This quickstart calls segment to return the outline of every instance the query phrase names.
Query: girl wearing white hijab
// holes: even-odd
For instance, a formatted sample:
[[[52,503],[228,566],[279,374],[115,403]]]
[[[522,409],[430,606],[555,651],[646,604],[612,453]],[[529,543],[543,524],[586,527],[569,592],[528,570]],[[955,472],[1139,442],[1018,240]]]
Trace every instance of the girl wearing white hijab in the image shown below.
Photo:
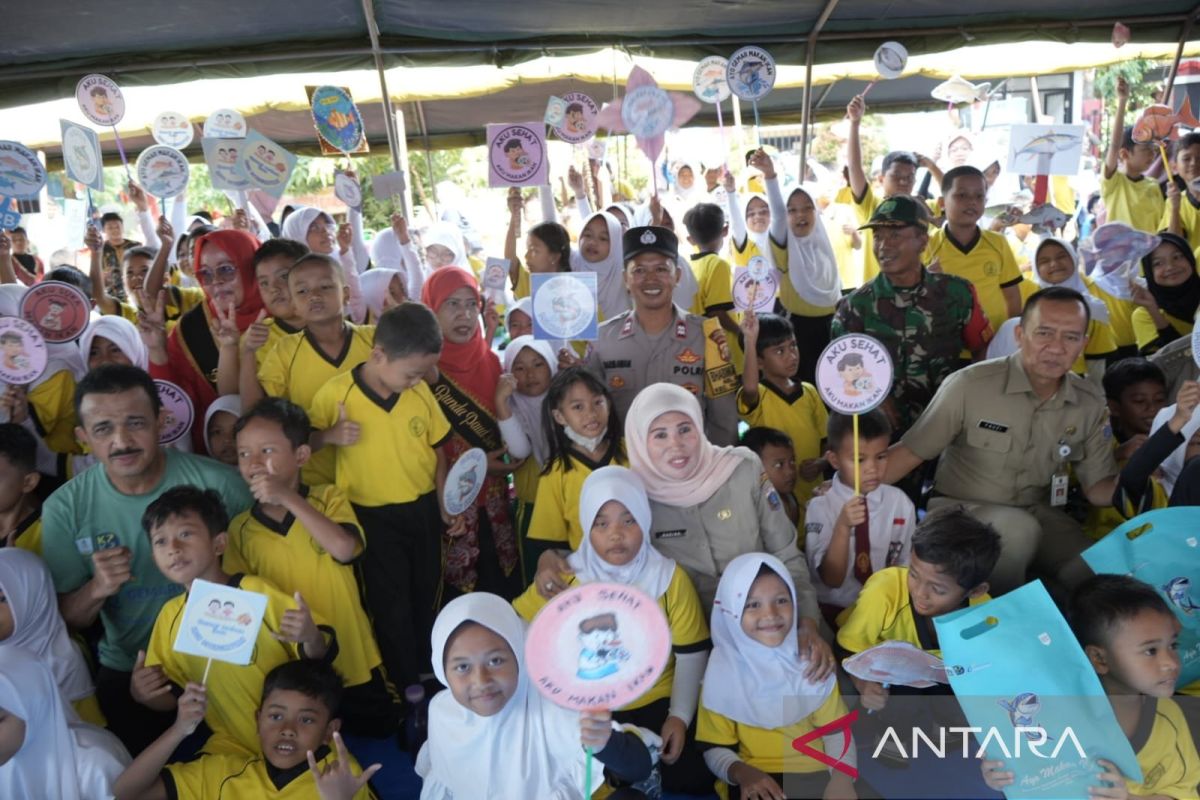
[[[49,667],[62,694],[82,719],[103,727],[105,720],[95,696],[95,689],[82,653],[69,637],[65,624],[58,610],[57,597],[49,571],[44,561],[32,553],[15,547],[0,548],[0,596],[5,600],[0,606],[0,650],[19,648],[29,651],[42,660]]]
[[[404,281],[409,297],[419,297],[425,276],[424,268],[415,244],[405,222],[403,228],[399,224],[404,221],[402,216],[397,214],[392,217],[392,226],[377,233],[371,243],[371,259],[373,267],[399,271],[405,275]],[[403,243],[399,240],[402,232],[409,241]],[[364,287],[364,294],[369,298],[371,293]],[[362,274],[365,279],[370,270]]]
[[[717,447],[704,437],[702,412],[697,398],[683,387],[659,382],[640,391],[626,415],[625,434],[630,468],[642,479],[651,502],[653,532],[672,532],[666,537],[651,535],[657,549],[683,566],[695,585],[705,608],[710,608],[718,581],[730,561],[746,552],[768,552],[783,560],[799,592],[797,598],[799,631],[813,677],[825,677],[833,668],[833,657],[828,645],[817,635],[819,611],[807,564],[797,547],[795,530],[757,455],[746,447]]]
[[[656,600],[666,616],[671,633],[672,651],[663,674],[649,691],[614,715],[617,720],[659,733],[662,739],[663,785],[669,791],[703,795],[712,789],[686,730],[693,720],[710,643],[708,629],[694,586],[682,568],[656,551],[650,542],[651,510],[642,482],[630,469],[616,465],[602,467],[591,473],[583,483],[579,509],[581,528],[586,532],[578,549],[566,559],[572,571],[569,585],[602,582],[634,586]],[[534,585],[512,604],[522,617],[531,621],[547,602]]]
[[[839,694],[834,674],[814,683],[806,676],[794,627],[796,590],[783,563],[768,554],[747,553],[733,560],[722,575],[712,613],[713,651],[706,669],[697,736],[712,774],[731,785],[730,798],[782,798],[784,784],[793,793],[803,788],[803,797],[857,797],[848,776],[794,750],[790,744],[797,738],[844,716],[848,712]],[[822,751],[852,767],[856,764],[854,743],[844,743],[842,730],[821,737]]]
[[[426,264],[430,272],[446,266],[457,266],[475,273],[474,267],[469,260],[465,249],[461,232],[456,226],[446,222],[439,222],[431,225],[422,235],[422,242],[425,248]]]
[[[87,328],[79,340],[79,351],[88,370],[107,363],[128,364],[149,371],[149,357],[144,343],[136,327],[129,321],[117,315],[106,315],[91,320]]]
[[[1039,289],[1054,287],[1069,288],[1079,293],[1088,304],[1090,311],[1090,320],[1087,330],[1088,340],[1083,352],[1071,369],[1078,374],[1084,375],[1098,384],[1102,379],[1107,361],[1115,356],[1117,348],[1110,322],[1110,310],[1103,300],[1091,293],[1080,271],[1075,249],[1063,239],[1048,236],[1039,243],[1033,257],[1032,277]],[[1020,318],[1011,318],[1002,324],[988,345],[987,358],[1007,357],[1019,349],[1015,329],[1020,323]]]
[[[102,729],[80,722],[65,704],[49,667],[32,652],[18,647],[0,649],[0,798],[53,798],[57,800],[88,800],[112,797],[114,783],[131,759],[116,737]]]
[[[361,214],[351,211],[352,228],[357,217],[357,228],[352,238],[352,245],[343,252],[337,252],[336,226],[331,216],[320,209],[307,206],[297,206],[282,224],[281,237],[305,244],[312,252],[337,258],[342,266],[343,279],[349,291],[349,316],[353,319],[365,318],[365,312],[359,272],[366,271],[368,258],[365,246],[361,244]]]
[[[630,297],[624,283],[624,263],[622,249],[622,228],[616,217],[606,211],[600,211],[588,217],[580,233],[578,249],[571,250],[571,269],[575,272],[594,272],[597,276],[598,298],[601,321],[617,316],[631,307]]]
[[[536,570],[536,559],[542,548],[528,543],[527,538],[541,473],[549,457],[550,448],[542,421],[542,406],[552,378],[557,371],[557,358],[549,342],[534,339],[530,334],[514,338],[502,353],[504,372],[498,383],[495,397],[498,425],[509,455],[518,459],[526,459],[513,474],[516,498],[515,519],[525,578],[531,578]]]
[[[525,626],[510,605],[497,595],[476,592],[458,597],[446,605],[435,622],[431,638],[434,670],[439,681],[450,688],[436,694],[429,705],[428,738],[417,757],[416,770],[423,780],[421,800],[468,800],[487,797],[562,800],[589,798],[603,782],[602,764],[626,781],[642,780],[650,771],[650,756],[637,735],[617,731],[608,711],[580,714],[558,706],[543,697],[528,681],[524,662]],[[583,787],[588,755],[583,747],[592,747],[595,760],[590,787]]]
[[[353,320],[359,324],[376,324],[383,311],[407,301],[411,297],[420,297],[419,292],[414,295],[409,292],[405,273],[399,270],[375,267],[362,274],[361,281],[365,311],[364,318]]]
[[[237,458],[236,437],[233,429],[244,410],[240,395],[232,394],[219,396],[208,408],[205,414],[203,435],[206,451],[211,457],[228,465],[236,467],[238,462]],[[218,419],[217,414],[225,415]]]

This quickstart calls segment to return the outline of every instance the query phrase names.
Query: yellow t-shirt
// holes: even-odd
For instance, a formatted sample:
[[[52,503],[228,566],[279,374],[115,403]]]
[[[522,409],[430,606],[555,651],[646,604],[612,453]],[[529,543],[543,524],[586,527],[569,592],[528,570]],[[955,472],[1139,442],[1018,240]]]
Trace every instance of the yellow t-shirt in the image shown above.
[[[29,391],[27,397],[29,410],[37,433],[52,452],[63,454],[77,454],[82,452],[74,431],[78,423],[74,408],[75,378],[69,370],[63,369]]]
[[[257,749],[253,755],[231,754],[205,755],[194,760],[168,764],[160,776],[167,788],[167,796],[179,800],[310,800],[320,797],[314,777],[306,762],[285,775],[269,772],[266,760]],[[336,752],[323,747],[317,754],[318,768],[324,770],[337,758]],[[352,800],[371,800],[374,796],[368,786],[364,786],[353,795]],[[350,771],[356,776],[363,771],[351,753]],[[257,699],[253,708],[258,707]]]
[[[775,264],[781,275],[778,297],[782,306],[790,313],[807,317],[820,317],[829,316],[834,313],[836,306],[823,307],[812,304],[802,298],[797,292],[788,276],[789,266],[789,253],[786,245],[780,245],[771,238],[770,245]],[[815,224],[825,224],[819,216]],[[838,230],[838,237],[844,239],[844,235]]]
[[[1136,338],[1134,334],[1131,320],[1133,312],[1138,307],[1132,301],[1120,299],[1108,293],[1093,281],[1090,277],[1084,276],[1083,281],[1090,294],[1103,302],[1109,311],[1109,324],[1115,344],[1119,347],[1128,347],[1136,345]]]
[[[42,555],[42,524],[40,508],[19,521],[14,531],[14,546],[40,556]]]
[[[1200,248],[1200,205],[1191,197],[1190,193],[1185,193],[1180,202],[1180,221],[1182,228],[1181,234],[1189,243],[1193,250]],[[1169,203],[1164,203],[1162,215],[1158,230],[1165,230],[1169,228],[1171,213],[1171,207]]]
[[[242,666],[213,660],[208,672],[208,707],[205,719],[213,734],[203,747],[203,752],[253,755],[259,752],[255,712],[259,705],[265,676],[276,666],[301,657],[299,645],[277,640],[271,634],[279,630],[283,612],[296,607],[295,600],[264,579],[253,575],[244,575],[230,586],[265,595],[268,600],[263,622],[257,637],[252,663]],[[208,658],[176,652],[174,645],[182,620],[187,598],[186,593],[171,598],[161,608],[146,649],[146,667],[161,665],[169,680],[181,687],[190,682],[201,683],[208,663]],[[323,626],[323,619],[313,611],[314,621]]]
[[[943,272],[964,278],[974,285],[979,302],[995,331],[1009,317],[1003,291],[1005,287],[1018,285],[1023,279],[1011,246],[1003,234],[977,229],[978,237],[965,252],[950,237],[944,226],[932,234],[922,259],[927,264],[937,258],[940,262]]]
[[[451,433],[449,423],[427,384],[422,381],[412,388],[386,398],[378,396],[361,378],[362,365],[329,380],[312,401],[311,424],[322,430],[332,427],[339,420],[339,403],[344,404],[348,419],[360,424],[359,442],[347,447],[326,447],[335,452],[336,482],[356,505],[373,507],[412,502],[436,488],[437,449]]]
[[[1121,501],[1126,505],[1119,510],[1113,506],[1090,506],[1083,527],[1084,532],[1090,537],[1098,541],[1127,520],[1149,509],[1167,508],[1169,504],[1168,494],[1157,478],[1151,476],[1148,487],[1151,494],[1149,498],[1143,498],[1142,507],[1135,507],[1127,497]],[[1112,445],[1114,453],[1121,445],[1113,438]],[[1118,462],[1119,467],[1124,468],[1127,462]],[[1144,504],[1149,500],[1149,506]]]
[[[1151,353],[1158,349],[1154,343],[1158,336],[1158,330],[1147,309],[1137,306],[1131,317],[1131,324],[1139,352],[1144,355]],[[1191,334],[1193,327],[1193,321],[1179,319],[1164,311],[1161,312],[1172,328],[1181,336],[1187,336]]]
[[[373,349],[374,327],[346,324],[343,350],[332,360],[314,343],[307,330],[284,337],[267,353],[258,372],[259,381],[265,393],[274,397],[282,397],[296,403],[311,414],[313,399],[325,383],[367,359]],[[302,480],[311,485],[335,483],[334,452],[327,447],[314,454],[302,471]]]
[[[874,573],[868,578],[854,604],[841,612],[836,619],[838,624],[837,643],[851,653],[857,653],[886,641],[904,641],[940,657],[940,648],[934,647],[934,626],[931,618],[918,617],[911,604],[907,583],[908,567],[889,567]],[[988,594],[969,600],[969,606],[976,606],[990,599]]]
[[[1142,709],[1142,719],[1130,740],[1136,752],[1137,762],[1144,775],[1141,783],[1127,779],[1127,789],[1131,795],[1195,798],[1200,777],[1200,759],[1186,720],[1177,703],[1169,698],[1155,698],[1145,697]]]
[[[526,459],[522,464],[513,474],[513,481],[516,498],[524,503],[535,504],[538,486],[542,469],[532,457]]]
[[[301,332],[274,318],[268,318],[264,322],[268,329],[268,340],[255,352],[256,370],[261,372],[263,364],[268,354],[274,349],[278,342],[287,336]],[[244,342],[246,336],[245,332],[240,339]]]
[[[303,525],[290,513],[279,523],[265,515],[257,504],[231,521],[222,566],[227,573],[250,573],[266,579],[286,594],[300,593],[313,612],[330,621],[339,633],[339,651],[333,663],[348,687],[370,682],[372,670],[381,665],[381,658],[371,626],[363,607],[352,563],[339,562],[320,546]],[[300,492],[310,506],[360,539],[365,538],[345,492],[332,484],[313,487],[300,486]]]
[[[601,462],[593,462],[575,452],[570,452],[571,470],[565,470],[561,460],[555,462],[549,471],[540,477],[528,537],[534,539],[557,542],[565,542],[572,551],[579,549],[583,534],[579,520],[579,504],[583,483],[591,472],[609,464],[628,466],[623,444],[618,443]]]
[[[1157,181],[1143,175],[1136,180],[1117,170],[1110,179],[1101,176],[1100,187],[1101,197],[1107,210],[1107,222],[1122,222],[1133,228],[1152,234],[1158,232],[1165,205],[1165,199],[1160,185]]]
[[[732,269],[729,263],[718,254],[709,252],[691,259],[690,265],[699,287],[689,311],[700,316],[713,316],[720,311],[731,311],[735,308],[732,296]]]
[[[815,387],[803,381],[790,393],[785,393],[763,379],[759,381],[759,403],[751,409],[745,402],[741,388],[737,393],[738,416],[752,427],[771,427],[786,433],[792,440],[797,467],[804,461],[820,457],[822,453],[821,442],[825,437],[828,421],[828,412]],[[805,481],[798,476],[793,494],[800,506],[800,524],[803,525],[804,510],[816,485],[824,480],[820,477],[813,481]]]
[[[513,293],[514,299],[518,300],[531,296],[531,273],[525,265],[521,264],[518,271],[518,278]]]
[[[676,565],[666,592],[656,600],[667,618],[671,635],[672,653],[663,672],[654,685],[643,695],[619,710],[630,710],[643,707],[662,699],[670,697],[674,675],[674,653],[705,652],[711,647],[709,629],[693,583],[682,568]],[[548,602],[537,591],[537,586],[530,585],[525,592],[513,601],[514,608],[526,622],[530,622]],[[577,585],[576,579],[572,577],[568,580],[569,586]]]
[[[810,715],[789,726],[777,729],[764,729],[737,722],[713,711],[701,704],[697,718],[696,741],[706,744],[735,749],[740,759],[749,765],[769,774],[795,774],[819,772],[828,769],[825,765],[792,747],[794,740],[818,728],[836,721],[848,713],[835,682],[831,693],[824,703]],[[805,745],[823,753],[823,743],[819,737]]]

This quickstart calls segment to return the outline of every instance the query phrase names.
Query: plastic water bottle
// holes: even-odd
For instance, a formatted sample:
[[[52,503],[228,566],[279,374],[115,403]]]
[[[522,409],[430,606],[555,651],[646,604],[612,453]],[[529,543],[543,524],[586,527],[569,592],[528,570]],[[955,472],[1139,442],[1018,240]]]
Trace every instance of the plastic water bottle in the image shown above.
[[[421,684],[413,684],[405,688],[405,698],[409,707],[409,713],[405,723],[405,735],[407,747],[414,759],[427,737],[427,705],[425,701],[425,690]]]

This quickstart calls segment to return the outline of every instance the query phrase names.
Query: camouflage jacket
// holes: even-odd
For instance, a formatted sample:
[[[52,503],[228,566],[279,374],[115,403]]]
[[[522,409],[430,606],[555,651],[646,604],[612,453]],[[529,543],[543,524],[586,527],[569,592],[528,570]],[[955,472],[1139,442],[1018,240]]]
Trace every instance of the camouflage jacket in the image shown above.
[[[942,381],[951,373],[964,365],[963,351],[982,351],[993,334],[971,283],[957,276],[923,270],[920,282],[914,287],[897,287],[882,273],[841,300],[831,326],[833,338],[849,333],[863,333],[875,337],[887,348],[893,361],[894,379],[891,395],[900,423],[897,434],[907,430],[929,403]]]

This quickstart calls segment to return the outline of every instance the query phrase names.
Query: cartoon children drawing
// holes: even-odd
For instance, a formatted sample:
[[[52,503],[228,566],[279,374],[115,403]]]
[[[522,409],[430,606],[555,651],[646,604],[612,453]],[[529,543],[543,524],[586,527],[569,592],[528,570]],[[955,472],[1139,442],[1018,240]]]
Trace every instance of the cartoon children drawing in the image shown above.
[[[584,134],[587,130],[587,121],[586,121],[583,107],[581,103],[576,102],[568,105],[565,114],[566,123],[565,126],[568,132],[575,134]]]
[[[65,309],[65,305],[56,301],[49,301],[47,305],[47,310],[38,323],[38,327],[50,331],[61,331],[63,326],[62,314]]]
[[[529,165],[530,161],[529,157],[523,148],[523,144],[518,138],[511,138],[504,144],[503,149],[504,154],[508,160],[508,169],[514,172],[518,172],[524,169]]]
[[[231,601],[225,601],[222,605],[222,609],[221,614],[223,618],[229,620],[233,619],[234,611],[234,603]]]
[[[106,118],[111,117],[113,113],[113,105],[106,88],[102,86],[95,86],[90,91],[93,107],[97,115]]]
[[[14,331],[7,331],[0,335],[0,347],[3,351],[3,363],[5,368],[11,371],[27,371],[30,367],[30,359],[25,350],[25,344],[23,336],[19,333]]]
[[[837,364],[837,371],[843,382],[843,390],[846,396],[851,397],[859,396],[874,389],[872,377],[867,373],[862,355],[858,353],[849,353],[842,357]]]
[[[618,633],[616,615],[612,613],[604,613],[583,620],[579,625],[581,646],[577,676],[585,680],[599,680],[615,673],[620,669],[621,663],[629,660],[631,654],[622,647]]]
[[[208,602],[206,616],[215,617],[219,618],[220,616],[221,603],[219,599],[213,598]]]

